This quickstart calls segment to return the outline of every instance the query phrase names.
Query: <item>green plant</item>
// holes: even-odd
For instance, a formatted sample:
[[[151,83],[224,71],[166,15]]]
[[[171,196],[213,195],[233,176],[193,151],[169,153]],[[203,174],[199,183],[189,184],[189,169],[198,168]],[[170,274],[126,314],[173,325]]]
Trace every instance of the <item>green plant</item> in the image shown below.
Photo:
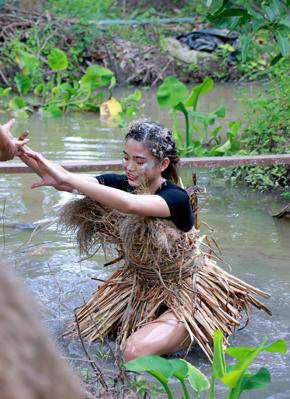
[[[209,381],[198,369],[183,359],[176,359],[168,360],[158,356],[143,356],[128,362],[124,365],[129,371],[140,372],[146,371],[147,372],[158,380],[162,385],[169,399],[173,399],[173,394],[168,383],[169,378],[173,376],[180,381],[183,391],[185,399],[190,399],[189,392],[185,383],[185,380],[187,380],[197,395],[200,391],[209,389]]]
[[[128,362],[124,365],[129,371],[140,372],[146,371],[157,379],[162,385],[169,399],[173,399],[173,393],[168,384],[169,378],[173,376],[179,380],[182,386],[184,397],[186,399],[190,398],[189,392],[185,382],[186,380],[194,391],[194,398],[198,398],[199,392],[209,389],[209,399],[215,399],[215,382],[218,378],[228,389],[227,399],[238,399],[244,390],[251,390],[264,388],[271,383],[271,377],[269,371],[265,368],[261,368],[255,373],[251,373],[248,368],[259,354],[264,351],[272,353],[286,353],[286,345],[284,340],[279,339],[270,345],[266,345],[268,340],[264,339],[257,348],[244,348],[240,347],[234,348],[229,348],[224,351],[223,344],[223,335],[220,330],[216,330],[214,337],[214,352],[211,377],[209,382],[206,376],[188,362],[182,359],[172,359],[168,360],[158,356],[146,356],[140,357]],[[235,364],[230,366],[226,366],[225,353],[238,360]]]
[[[272,60],[272,65],[289,54],[289,44],[288,40],[290,23],[289,20],[288,7],[289,5],[287,1],[277,0],[270,0],[262,1],[258,7],[250,1],[245,2],[239,6],[232,6],[229,0],[223,0],[222,6],[219,1],[207,0],[206,3],[209,9],[207,17],[210,22],[217,25],[225,24],[231,30],[242,27],[246,25],[248,33],[244,36],[242,47],[242,61],[246,61],[247,51],[250,43],[259,30],[265,30],[270,33],[272,39],[276,42],[279,52]]]
[[[289,91],[290,81],[288,73],[289,63],[285,59],[272,68],[271,74],[272,78],[263,92],[257,93],[256,98],[244,98],[245,111],[244,118],[246,124],[240,140],[241,148],[239,152],[240,155],[272,154],[290,153],[289,106]],[[275,165],[267,167],[251,166],[234,168],[225,172],[225,174],[232,183],[245,183],[255,189],[262,191],[271,190],[279,188],[286,188],[290,185],[289,178],[289,173],[286,166],[280,165]]]
[[[198,101],[200,96],[211,91],[214,84],[212,79],[207,78],[200,84],[192,88],[190,93],[185,85],[173,76],[166,78],[157,91],[157,100],[160,106],[170,108],[172,113],[172,121],[173,133],[178,145],[181,154],[199,156],[205,156],[228,155],[232,154],[239,150],[239,141],[236,139],[239,133],[240,125],[237,121],[229,123],[228,130],[225,135],[226,141],[222,145],[221,125],[215,126],[216,119],[225,117],[225,107],[221,106],[215,111],[206,113],[197,110]],[[183,114],[185,122],[185,143],[182,134],[178,126],[177,110]]]

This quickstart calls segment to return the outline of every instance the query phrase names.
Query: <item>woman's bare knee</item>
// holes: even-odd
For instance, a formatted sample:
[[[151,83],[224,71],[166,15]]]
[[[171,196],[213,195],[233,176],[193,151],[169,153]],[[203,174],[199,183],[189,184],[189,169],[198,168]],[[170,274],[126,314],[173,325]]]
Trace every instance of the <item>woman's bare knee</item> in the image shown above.
[[[141,341],[137,342],[137,341],[134,336],[129,337],[126,341],[123,348],[123,357],[125,362],[127,362],[141,356],[145,356],[147,354],[143,346]]]

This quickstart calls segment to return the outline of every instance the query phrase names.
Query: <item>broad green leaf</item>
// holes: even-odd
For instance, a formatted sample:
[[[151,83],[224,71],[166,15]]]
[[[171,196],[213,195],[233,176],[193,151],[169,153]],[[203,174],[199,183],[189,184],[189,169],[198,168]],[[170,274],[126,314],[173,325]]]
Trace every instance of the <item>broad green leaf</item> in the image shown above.
[[[197,103],[198,99],[200,95],[204,94],[212,90],[214,85],[213,79],[206,77],[202,83],[192,88],[192,91],[190,97],[186,100],[185,105],[187,107],[192,107],[195,112],[197,105]]]
[[[209,9],[212,3],[212,0],[206,0],[206,5]]]
[[[111,80],[114,76],[113,72],[107,68],[97,65],[91,65],[91,66],[87,68],[85,75],[84,74],[80,81],[81,90],[90,91],[88,92],[93,92],[99,88],[103,87],[110,84]]]
[[[53,104],[51,104],[44,108],[42,108],[41,107],[40,112],[43,117],[49,117],[47,118],[54,117],[58,117],[63,116],[63,113],[60,108]]]
[[[270,352],[277,353],[286,353],[287,351],[286,344],[284,340],[282,339],[278,339],[273,343],[263,348],[263,350]]]
[[[20,94],[24,94],[28,92],[31,89],[32,83],[31,79],[26,75],[17,74],[14,79],[16,83],[17,88]]]
[[[274,32],[278,45],[278,46],[282,55],[283,56],[287,56],[289,53],[289,47],[288,36],[285,32],[278,30],[276,30],[275,33]]]
[[[188,379],[190,384],[194,391],[198,392],[201,391],[209,389],[209,381],[207,377],[200,371],[198,369],[188,362],[185,361],[188,367]]]
[[[68,66],[68,62],[66,54],[62,50],[57,48],[53,48],[48,56],[48,64],[50,68],[54,71],[61,71],[66,70]]]
[[[242,360],[251,354],[257,349],[253,348],[246,348],[239,347],[235,348],[227,348],[226,351],[227,354],[237,359]]]
[[[248,390],[256,389],[260,389],[265,387],[271,383],[271,376],[269,371],[265,368],[260,368],[260,370],[255,374],[249,376],[245,375],[242,380],[241,387],[241,391]]]
[[[22,69],[24,74],[27,74],[32,75],[35,73],[35,69],[37,69],[39,65],[39,61],[37,57],[32,54],[26,52],[22,50],[18,49],[17,52],[16,57],[16,61],[21,69]]]
[[[242,374],[240,370],[235,370],[224,374],[220,379],[224,384],[228,386],[233,388],[236,387],[237,384]]]
[[[169,361],[173,369],[173,375],[182,380],[186,378],[188,374],[188,367],[187,362],[182,359],[169,359]]]
[[[157,372],[161,375],[166,379],[172,376],[173,372],[173,368],[169,361],[165,359],[160,356],[143,356],[132,360],[124,364],[124,367],[131,371],[140,372],[144,371],[151,372]]]
[[[224,352],[223,345],[223,334],[219,329],[215,331],[214,336],[214,353],[213,358],[212,373],[214,378],[222,378],[226,371]]]
[[[157,92],[157,100],[160,106],[169,107],[174,107],[178,104],[184,102],[188,95],[188,91],[187,87],[174,76],[168,76],[164,81],[159,88]]]
[[[10,87],[6,88],[5,89],[0,87],[0,96],[8,96],[11,90],[11,89]]]
[[[26,102],[20,97],[16,96],[12,98],[9,103],[9,107],[10,107],[12,111],[17,111],[22,109],[26,106]]]

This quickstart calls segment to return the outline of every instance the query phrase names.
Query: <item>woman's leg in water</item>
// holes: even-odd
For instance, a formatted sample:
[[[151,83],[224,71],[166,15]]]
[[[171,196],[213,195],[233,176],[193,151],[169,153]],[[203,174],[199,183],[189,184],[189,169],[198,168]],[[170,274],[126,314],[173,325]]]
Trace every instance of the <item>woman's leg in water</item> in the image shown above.
[[[153,322],[149,323],[142,327],[130,336],[125,342],[122,348],[124,360],[126,362],[140,356],[151,355],[161,355],[170,354],[184,348],[190,342],[188,333],[183,323],[175,316],[173,312],[168,311],[164,313]]]

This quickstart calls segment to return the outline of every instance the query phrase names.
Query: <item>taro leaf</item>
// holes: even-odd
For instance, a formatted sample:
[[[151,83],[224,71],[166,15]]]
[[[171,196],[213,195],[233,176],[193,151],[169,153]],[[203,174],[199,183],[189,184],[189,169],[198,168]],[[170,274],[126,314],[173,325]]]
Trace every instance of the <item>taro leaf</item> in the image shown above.
[[[186,108],[187,107],[192,107],[195,112],[196,109],[199,96],[212,90],[214,85],[213,79],[206,77],[202,83],[192,88],[192,92],[190,96],[185,103]]]
[[[10,107],[12,111],[17,111],[24,108],[26,106],[26,102],[20,97],[16,96],[11,99],[9,103],[9,107]]]
[[[27,93],[31,89],[32,83],[31,79],[26,75],[18,74],[17,74],[14,79],[16,83],[17,88],[20,94],[24,94]]]
[[[199,392],[199,391],[208,390],[210,385],[209,381],[205,375],[195,367],[191,364],[187,362],[184,360],[188,367],[188,379],[190,384],[194,391]]]
[[[42,108],[40,109],[41,115],[45,117],[58,117],[63,116],[63,113],[59,107],[58,108],[55,104],[51,104],[44,108]]]
[[[187,377],[188,373],[188,367],[187,362],[181,359],[169,359],[169,363],[170,363],[173,369],[173,375],[178,378],[178,379],[183,380]]]
[[[39,61],[37,57],[32,54],[26,52],[22,50],[18,49],[16,57],[16,61],[25,74],[33,75],[38,67],[39,65]]]
[[[146,371],[154,374],[151,375],[160,377],[167,382],[168,378],[172,376],[173,372],[173,368],[169,361],[165,359],[160,356],[144,356],[131,360],[123,365],[130,371],[141,372]]]
[[[112,78],[114,78],[114,75],[112,71],[104,67],[97,65],[90,65],[92,66],[88,67],[85,74],[80,81],[81,89],[87,91],[91,93],[98,89],[99,88],[107,85],[111,83]]]
[[[276,353],[286,353],[287,351],[286,344],[284,340],[283,339],[279,339],[272,343],[272,344],[265,347],[263,347],[263,350]]]
[[[241,350],[239,355],[242,356],[241,360],[232,368],[235,370],[225,374],[221,379],[224,384],[234,388],[238,384],[240,379],[246,371],[248,367],[259,354],[263,351],[275,352],[284,353],[286,352],[286,346],[284,340],[278,340],[268,346],[264,346],[267,340],[261,342],[258,348],[238,348],[240,349],[244,349],[245,353],[243,357]]]
[[[187,87],[174,76],[168,76],[159,88],[157,92],[157,100],[160,106],[169,107],[174,107],[178,104],[184,102],[188,95],[188,91]]]
[[[227,348],[226,351],[227,354],[239,360],[243,360],[244,359],[251,354],[257,349],[253,348],[246,348],[238,347],[236,348]]]
[[[66,70],[68,66],[68,62],[66,54],[60,49],[56,48],[53,48],[48,56],[48,64],[50,68],[54,71],[61,71]]]
[[[224,352],[223,345],[223,333],[219,329],[215,331],[214,336],[214,353],[213,358],[212,373],[214,378],[222,378],[226,371]]]
[[[245,390],[260,389],[265,387],[271,383],[271,376],[269,371],[265,368],[260,368],[258,372],[255,374],[249,375],[245,375],[242,379],[241,387],[240,390],[243,391]]]

